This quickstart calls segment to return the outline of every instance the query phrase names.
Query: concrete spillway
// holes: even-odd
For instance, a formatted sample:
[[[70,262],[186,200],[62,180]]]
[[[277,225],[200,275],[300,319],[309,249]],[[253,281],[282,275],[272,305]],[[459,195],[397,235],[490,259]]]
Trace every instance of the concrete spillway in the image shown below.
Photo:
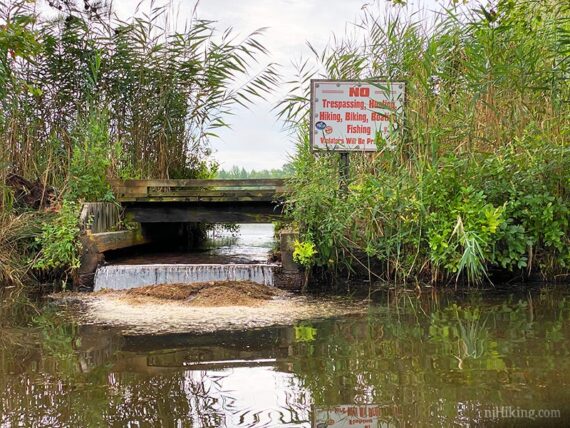
[[[150,264],[146,265],[112,265],[100,267],[96,272],[94,283],[94,291],[105,289],[120,290],[152,285],[180,283],[184,284],[215,281],[249,281],[270,286],[274,286],[274,271],[275,265],[261,264]]]

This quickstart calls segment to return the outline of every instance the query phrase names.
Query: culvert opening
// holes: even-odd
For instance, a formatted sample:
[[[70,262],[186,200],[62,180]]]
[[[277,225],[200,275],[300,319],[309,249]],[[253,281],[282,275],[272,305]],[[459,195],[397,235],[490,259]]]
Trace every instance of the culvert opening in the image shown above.
[[[151,243],[138,247],[106,253],[106,264],[97,270],[95,276],[94,290],[109,289],[120,290],[148,286],[168,284],[188,284],[204,282],[233,281],[247,281],[268,286],[274,285],[274,269],[279,266],[275,256],[277,246],[273,224],[240,224],[231,226],[213,225],[200,232],[199,240],[196,225],[180,224],[171,224],[164,227],[154,224],[144,231],[151,237]]]
[[[278,241],[275,236],[274,224],[268,223],[245,223],[232,225],[212,224],[201,230],[197,230],[197,226],[193,224],[167,224],[163,225],[153,224],[143,225],[146,234],[152,239],[148,244],[107,252],[105,256],[106,264],[186,264],[190,263],[203,264],[255,264],[275,262],[278,248]]]

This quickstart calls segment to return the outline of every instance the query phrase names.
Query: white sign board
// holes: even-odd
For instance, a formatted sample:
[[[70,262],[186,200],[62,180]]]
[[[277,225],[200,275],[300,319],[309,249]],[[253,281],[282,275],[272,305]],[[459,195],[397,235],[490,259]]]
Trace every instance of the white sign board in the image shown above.
[[[405,82],[399,82],[377,81],[373,82],[357,81],[311,80],[311,146],[313,150],[323,150],[344,152],[355,151],[376,151],[386,142],[390,142],[401,123],[405,97]]]

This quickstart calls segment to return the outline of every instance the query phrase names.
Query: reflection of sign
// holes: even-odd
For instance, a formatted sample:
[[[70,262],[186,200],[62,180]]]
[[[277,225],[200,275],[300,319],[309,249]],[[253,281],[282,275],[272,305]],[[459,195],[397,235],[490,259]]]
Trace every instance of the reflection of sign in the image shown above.
[[[358,151],[375,151],[385,141],[390,141],[397,130],[403,115],[403,110],[405,91],[405,82],[367,82],[323,80],[311,80],[311,143],[313,150]]]
[[[367,405],[340,405],[336,406],[324,408],[314,407],[312,428],[349,428],[384,428],[395,427],[396,425],[393,421],[393,416],[397,413],[397,409],[393,406]]]

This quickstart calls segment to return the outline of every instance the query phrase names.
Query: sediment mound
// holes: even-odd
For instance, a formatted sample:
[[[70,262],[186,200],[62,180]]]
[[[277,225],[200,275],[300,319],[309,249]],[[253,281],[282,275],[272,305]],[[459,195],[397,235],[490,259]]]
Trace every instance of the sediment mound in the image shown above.
[[[134,303],[146,303],[150,300],[172,300],[185,303],[191,306],[216,307],[231,306],[257,306],[267,301],[285,295],[281,290],[248,281],[235,282],[231,281],[224,281],[220,282],[208,282],[188,284],[167,284],[129,289],[123,293],[122,299]]]
[[[132,335],[188,333],[192,332],[199,333],[223,330],[240,330],[280,325],[291,325],[301,320],[311,320],[343,315],[362,313],[367,310],[367,303],[355,301],[331,299],[297,295],[272,287],[250,282],[233,282],[210,282],[204,283],[149,286],[120,291],[112,290],[103,290],[91,293],[66,293],[51,296],[63,302],[80,304],[72,305],[74,316],[80,324],[95,324],[121,328],[124,333]]]

